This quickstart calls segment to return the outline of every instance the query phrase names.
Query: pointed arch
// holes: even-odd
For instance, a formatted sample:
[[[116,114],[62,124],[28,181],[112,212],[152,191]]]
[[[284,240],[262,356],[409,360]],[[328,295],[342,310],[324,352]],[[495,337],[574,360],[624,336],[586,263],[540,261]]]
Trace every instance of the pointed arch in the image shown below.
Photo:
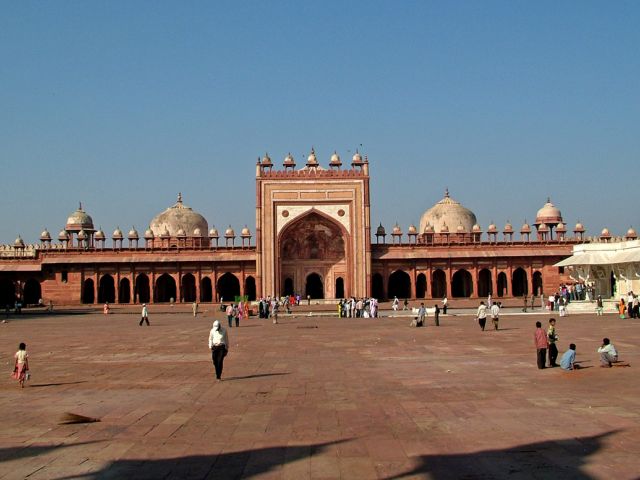
[[[307,275],[305,286],[305,297],[313,299],[324,299],[324,287],[323,282],[321,276],[317,273],[314,272]]]
[[[94,283],[93,279],[89,278],[85,279],[82,285],[82,291],[81,298],[83,304],[93,304],[95,300],[95,296]]]
[[[372,277],[372,284],[371,289],[373,298],[380,299],[385,299],[384,290],[384,284],[382,275],[379,273],[374,273]]]
[[[24,305],[37,305],[42,298],[41,285],[39,281],[34,278],[29,278],[25,283],[23,288],[24,296]]]
[[[207,303],[212,302],[213,297],[212,284],[211,280],[207,275],[201,279],[200,294],[200,301]]]
[[[115,282],[113,276],[106,274],[101,277],[99,281],[98,296],[98,303],[115,303]]]
[[[425,274],[421,273],[417,276],[416,281],[416,297],[419,298],[426,298],[427,286],[427,279]]]
[[[519,296],[527,295],[528,291],[527,274],[523,268],[519,267],[513,271],[512,278],[512,296],[516,297]]]
[[[507,293],[507,277],[505,272],[501,272],[498,274],[497,281],[497,296],[500,297],[504,297]]]
[[[118,296],[119,294],[118,303],[125,304],[130,303],[131,299],[131,295],[130,280],[126,277],[121,279],[119,285],[119,289]]]
[[[173,299],[175,302],[177,289],[175,280],[172,276],[167,273],[163,273],[156,281],[155,290],[155,302],[161,303],[165,302],[169,302]]]
[[[245,287],[244,289],[245,295],[249,301],[253,301],[256,300],[256,285],[255,278],[252,276],[247,276],[245,279]]]
[[[473,280],[471,275],[469,271],[465,269],[460,269],[455,272],[452,277],[452,282],[451,289],[452,297],[457,298],[466,298],[470,297],[473,291]]]
[[[492,287],[493,289],[491,272],[488,268],[484,268],[479,271],[478,277],[478,297],[487,297],[493,294]]]
[[[399,298],[406,299],[411,297],[411,281],[410,277],[408,273],[402,270],[396,270],[389,276],[388,291],[389,298],[397,297]]]
[[[218,278],[217,285],[217,291],[220,297],[220,301],[230,302],[235,300],[235,297],[240,296],[240,283],[237,277],[233,273],[227,272]]]
[[[432,277],[431,288],[432,298],[442,298],[446,296],[447,289],[446,286],[446,275],[444,271],[440,269],[433,270]]]
[[[182,277],[181,293],[183,298],[182,301],[189,303],[196,301],[196,281],[194,275],[190,273],[185,273]]]
[[[141,303],[149,303],[151,298],[150,293],[150,283],[149,278],[146,274],[142,273],[137,276],[135,280],[134,291],[134,302]]]

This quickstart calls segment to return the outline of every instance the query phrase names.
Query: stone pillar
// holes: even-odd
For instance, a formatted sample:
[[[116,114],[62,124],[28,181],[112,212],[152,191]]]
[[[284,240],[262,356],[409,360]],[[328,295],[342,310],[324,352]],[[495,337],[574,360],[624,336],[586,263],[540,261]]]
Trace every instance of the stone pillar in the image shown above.
[[[156,295],[156,276],[155,271],[153,268],[151,273],[150,280],[150,296],[149,303],[151,304],[155,303]]]
[[[533,270],[532,265],[529,265],[527,269],[527,280],[528,296],[529,296],[536,293],[533,291]]]
[[[474,262],[471,272],[473,281],[472,289],[471,293],[470,298],[479,298],[478,292],[479,290],[479,278],[478,271],[477,262]]]
[[[182,274],[180,270],[180,268],[178,268],[176,286],[176,298],[174,299],[176,303],[183,303],[182,292]],[[176,279],[176,276],[174,276],[174,279]]]
[[[433,298],[432,294],[433,272],[431,262],[429,259],[427,271],[425,274],[427,275],[427,283],[425,295],[425,299],[431,299]]]
[[[492,280],[491,278],[492,286],[492,291],[491,293],[493,298],[497,298],[498,296],[498,288],[497,279],[498,273],[496,264],[494,262],[494,264],[491,270],[492,274]]]
[[[411,280],[411,298],[416,299],[417,297],[417,279],[417,275],[415,261],[411,267],[411,272],[410,276]]]
[[[513,272],[513,268],[511,263],[508,264],[507,273],[507,280],[506,284],[507,286],[505,294],[506,297],[513,296],[513,286],[512,288],[513,278],[512,276]]]
[[[446,295],[448,299],[452,299],[452,274],[453,276],[450,259],[449,261],[445,271],[446,277]]]
[[[195,280],[195,298],[198,303],[201,301],[201,295],[200,297],[201,287],[201,278],[202,274],[200,265],[198,265],[198,268]]]

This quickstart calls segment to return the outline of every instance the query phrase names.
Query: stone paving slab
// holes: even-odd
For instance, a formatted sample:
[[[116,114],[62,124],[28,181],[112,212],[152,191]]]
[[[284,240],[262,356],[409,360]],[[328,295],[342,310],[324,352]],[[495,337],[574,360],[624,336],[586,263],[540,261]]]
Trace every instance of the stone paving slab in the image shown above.
[[[222,381],[216,383],[206,342],[213,316],[211,311],[194,318],[189,312],[166,314],[151,311],[151,327],[140,327],[131,314],[27,316],[0,325],[0,363],[7,373],[0,381],[0,479],[126,478],[379,479],[520,478],[638,478],[640,455],[640,321],[582,314],[557,319],[562,352],[571,341],[578,345],[578,359],[587,368],[574,372],[536,368],[533,332],[535,320],[546,320],[546,315],[505,315],[501,319],[502,330],[481,332],[471,316],[443,317],[441,327],[409,328],[407,318],[360,319],[314,318],[283,318],[279,325],[252,318],[229,330],[231,346]],[[23,390],[9,376],[17,343],[27,342],[33,378]],[[604,335],[611,338],[631,367],[599,368],[596,349]],[[101,419],[99,423],[59,425],[66,411]]]

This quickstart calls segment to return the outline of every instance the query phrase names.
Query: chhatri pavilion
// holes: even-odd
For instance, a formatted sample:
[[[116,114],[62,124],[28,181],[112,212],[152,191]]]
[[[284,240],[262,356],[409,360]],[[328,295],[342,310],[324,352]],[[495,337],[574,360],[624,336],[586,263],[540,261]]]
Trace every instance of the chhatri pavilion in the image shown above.
[[[423,213],[418,227],[410,225],[405,232],[397,223],[389,230],[381,224],[372,228],[370,217],[369,159],[357,152],[346,167],[335,152],[325,167],[321,166],[313,150],[300,168],[289,153],[280,168],[276,168],[267,154],[256,163],[256,223],[254,233],[246,226],[238,234],[231,226],[220,232],[201,215],[185,204],[180,193],[176,203],[154,217],[145,231],[129,230],[126,234],[118,227],[108,236],[81,206],[71,214],[57,236],[44,229],[38,243],[28,244],[19,236],[12,245],[0,246],[0,305],[45,303],[64,304],[187,302],[219,302],[245,295],[250,300],[269,295],[298,294],[316,299],[372,296],[378,298],[440,299],[444,297],[503,298],[553,293],[561,282],[573,281],[558,263],[570,257],[574,246],[591,242],[579,221],[570,233],[558,208],[549,200],[538,210],[534,223],[515,227],[508,221],[501,229],[493,222],[484,229],[477,222],[475,214],[445,192],[444,198]],[[628,230],[627,240],[635,240],[635,231]]]

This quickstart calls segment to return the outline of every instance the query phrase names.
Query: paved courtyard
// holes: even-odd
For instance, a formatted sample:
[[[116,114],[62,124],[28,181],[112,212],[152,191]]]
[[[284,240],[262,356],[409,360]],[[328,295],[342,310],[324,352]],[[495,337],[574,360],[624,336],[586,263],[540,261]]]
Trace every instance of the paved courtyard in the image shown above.
[[[185,313],[159,313],[150,308],[151,327],[139,327],[137,313],[116,313],[106,318],[98,313],[21,317],[0,325],[0,360],[6,372],[0,383],[0,479],[126,478],[215,478],[352,479],[433,478],[437,479],[550,478],[637,478],[640,470],[640,321],[580,314],[557,320],[561,354],[569,342],[575,342],[584,369],[570,374],[557,369],[536,369],[533,330],[536,319],[548,323],[546,314],[503,316],[502,330],[481,332],[471,316],[445,316],[440,327],[408,328],[409,318],[345,319],[322,317],[283,318],[278,326],[254,318],[229,331],[231,343],[222,382],[216,383],[206,342],[212,319],[220,314],[210,310],[197,318]],[[33,378],[22,391],[9,376],[18,342],[27,342]],[[603,336],[609,336],[631,368],[599,368],[596,350]],[[99,418],[99,423],[60,425],[65,412]]]

